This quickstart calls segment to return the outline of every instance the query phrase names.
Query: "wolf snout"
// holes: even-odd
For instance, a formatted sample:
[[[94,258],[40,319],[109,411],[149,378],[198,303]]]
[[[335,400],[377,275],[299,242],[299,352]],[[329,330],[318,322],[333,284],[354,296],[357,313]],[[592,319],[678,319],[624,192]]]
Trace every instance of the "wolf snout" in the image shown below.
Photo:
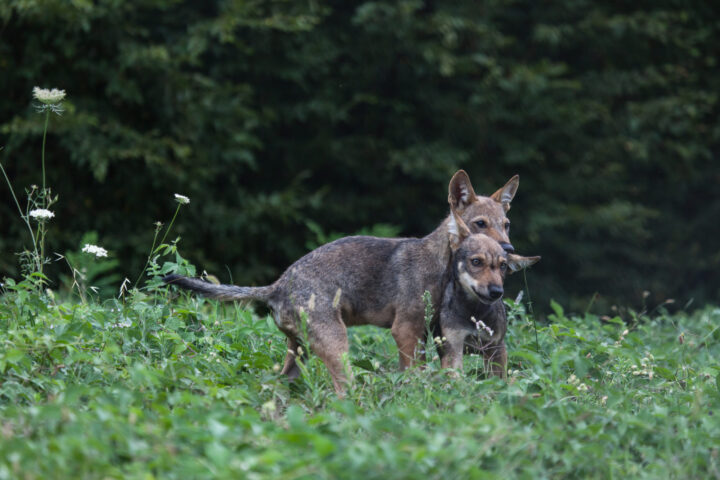
[[[514,253],[515,251],[513,245],[507,242],[500,242],[500,245],[506,253]]]
[[[503,287],[496,285],[490,285],[488,288],[488,293],[490,298],[494,300],[498,299],[502,296],[504,292]]]

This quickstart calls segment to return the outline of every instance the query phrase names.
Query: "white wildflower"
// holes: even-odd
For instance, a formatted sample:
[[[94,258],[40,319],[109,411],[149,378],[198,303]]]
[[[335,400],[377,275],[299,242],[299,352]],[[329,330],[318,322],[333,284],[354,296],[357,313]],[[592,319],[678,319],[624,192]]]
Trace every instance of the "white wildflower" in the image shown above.
[[[182,205],[191,203],[189,197],[182,195],[175,193],[177,194],[174,194],[175,199],[178,203]]]
[[[274,400],[270,400],[270,401],[264,403],[261,408],[262,412],[267,415],[271,414],[276,411],[277,407],[275,402]]]
[[[480,331],[481,329],[484,331],[491,337],[494,335],[494,331],[489,327],[481,320],[476,320],[474,316],[471,316],[470,320],[475,324],[477,330]]]
[[[29,212],[29,216],[39,221],[46,220],[54,217],[55,216],[53,212],[46,209],[36,209]]]
[[[113,328],[127,328],[132,326],[133,325],[132,321],[126,318],[121,321],[112,325]]]
[[[51,89],[44,89],[37,86],[33,88],[33,94],[34,98],[42,103],[47,104],[56,104],[60,102],[64,99],[66,95],[65,90],[60,90],[55,88]]]
[[[84,244],[86,245],[82,248],[82,252],[93,254],[97,257],[107,257],[108,252],[103,248],[95,245],[89,244]]]

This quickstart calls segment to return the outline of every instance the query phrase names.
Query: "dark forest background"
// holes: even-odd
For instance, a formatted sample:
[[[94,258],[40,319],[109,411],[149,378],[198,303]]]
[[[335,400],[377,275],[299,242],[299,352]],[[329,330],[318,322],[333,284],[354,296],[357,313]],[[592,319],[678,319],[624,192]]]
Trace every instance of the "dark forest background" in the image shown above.
[[[576,310],[601,310],[615,304],[638,309],[674,299],[676,308],[720,299],[720,105],[720,3],[679,1],[306,1],[4,0],[0,8],[0,157],[17,191],[40,181],[40,150],[44,116],[35,113],[30,94],[34,86],[67,90],[64,116],[51,118],[47,151],[48,183],[60,197],[49,235],[49,251],[78,250],[85,232],[98,232],[97,242],[119,259],[118,278],[138,276],[152,242],[155,220],[169,221],[175,209],[173,192],[192,198],[174,225],[172,237],[181,236],[180,252],[198,266],[228,282],[266,284],[309,249],[337,235],[360,232],[420,236],[430,232],[447,212],[447,184],[455,169],[466,168],[478,193],[490,194],[514,174],[521,174],[520,188],[510,211],[513,243],[519,252],[544,257],[526,276],[535,307],[546,312],[551,298]],[[0,277],[19,275],[17,252],[30,242],[5,183],[0,186]],[[515,291],[524,284],[521,276],[513,281]]]

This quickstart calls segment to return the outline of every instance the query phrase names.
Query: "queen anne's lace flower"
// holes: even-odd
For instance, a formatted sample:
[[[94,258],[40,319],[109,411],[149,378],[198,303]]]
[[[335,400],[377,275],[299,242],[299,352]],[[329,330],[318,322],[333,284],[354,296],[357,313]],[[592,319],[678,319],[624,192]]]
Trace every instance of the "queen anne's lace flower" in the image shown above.
[[[475,324],[477,330],[480,331],[481,329],[484,331],[491,337],[494,335],[494,331],[489,327],[481,320],[477,320],[474,316],[471,316],[470,320]]]
[[[56,104],[60,102],[64,99],[66,95],[65,90],[60,90],[55,88],[51,89],[44,89],[36,86],[33,90],[33,94],[34,98],[42,103],[50,105],[51,104]]]
[[[85,245],[82,250],[83,252],[93,254],[97,257],[107,257],[107,253],[109,253],[103,248],[95,245],[89,244],[85,244]]]
[[[54,213],[53,212],[46,209],[36,209],[29,212],[29,216],[39,221],[44,220],[46,220],[54,217]]]
[[[188,204],[190,203],[190,199],[186,196],[182,195],[175,193],[177,194],[174,194],[176,201],[181,204]]]

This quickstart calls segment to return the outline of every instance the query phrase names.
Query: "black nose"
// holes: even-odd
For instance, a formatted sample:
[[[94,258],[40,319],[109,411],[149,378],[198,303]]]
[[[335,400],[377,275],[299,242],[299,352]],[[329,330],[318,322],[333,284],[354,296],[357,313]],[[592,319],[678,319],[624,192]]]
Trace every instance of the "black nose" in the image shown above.
[[[503,287],[496,285],[490,285],[488,288],[488,292],[491,299],[496,300],[500,298],[503,294],[504,292]]]
[[[515,250],[511,243],[505,242],[500,242],[500,246],[508,253],[514,253]]]

